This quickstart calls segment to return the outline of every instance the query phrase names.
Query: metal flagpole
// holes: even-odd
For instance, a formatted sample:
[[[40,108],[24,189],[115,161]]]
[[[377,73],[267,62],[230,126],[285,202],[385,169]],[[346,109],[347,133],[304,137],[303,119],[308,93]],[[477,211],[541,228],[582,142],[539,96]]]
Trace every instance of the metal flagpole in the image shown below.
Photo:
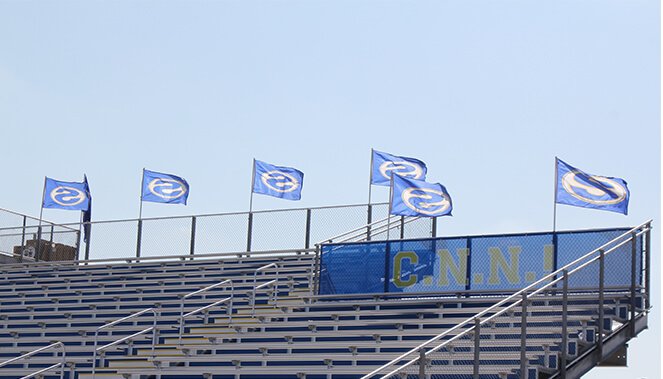
[[[139,218],[139,220],[142,219],[142,214],[143,202],[142,198],[143,192],[144,174],[145,168],[143,168],[141,183],[140,197]]]
[[[369,174],[368,199],[368,203],[370,206],[371,202],[372,184],[373,166],[374,160],[373,162],[374,150],[375,149],[371,148],[370,171]]]
[[[555,173],[554,178],[555,176],[554,185],[554,200],[553,221],[553,234],[556,230],[556,219],[557,199],[557,189],[559,177],[558,179],[558,159],[559,158],[555,157]]]
[[[254,187],[255,177],[256,169],[255,171],[256,161],[254,157],[253,159],[253,165],[251,181],[250,190],[250,204],[249,213],[253,212],[252,211],[253,197],[254,191]]]
[[[390,224],[392,207],[393,199],[393,183],[394,185],[393,177],[393,170],[392,172],[390,182],[389,203],[388,221],[387,236],[387,241],[391,240],[390,239]]]

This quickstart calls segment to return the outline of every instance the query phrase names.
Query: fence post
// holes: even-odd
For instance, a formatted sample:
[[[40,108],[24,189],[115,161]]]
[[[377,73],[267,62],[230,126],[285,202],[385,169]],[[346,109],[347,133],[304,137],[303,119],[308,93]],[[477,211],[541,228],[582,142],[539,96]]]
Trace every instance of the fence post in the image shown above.
[[[192,216],[191,223],[191,228],[190,247],[190,255],[194,256],[195,248],[196,226],[196,216]]]
[[[521,335],[520,358],[520,379],[527,379],[527,363],[526,350],[527,344],[526,340],[527,324],[527,303],[528,301],[526,292],[523,292],[522,297],[521,325]]]
[[[315,279],[315,282],[310,284],[314,289],[314,295],[318,295],[319,293],[320,288],[321,258],[321,246],[316,244],[314,270],[313,274]]]
[[[247,244],[246,251],[249,252],[251,251],[252,234],[253,218],[253,214],[251,211],[248,216],[248,220],[247,237]]]
[[[566,370],[568,350],[568,271],[563,269],[563,282],[562,305],[562,343],[560,355],[560,362],[561,378],[566,379]]]
[[[437,234],[437,217],[433,217],[432,219],[431,232],[431,236],[432,238],[436,238]]]
[[[142,219],[138,219],[137,230],[137,236],[136,253],[136,257],[139,258],[141,254],[141,249],[142,229]]]
[[[26,221],[26,217],[24,214],[23,218],[22,229],[22,234],[21,247],[24,247],[25,245],[25,237],[26,225],[27,225]]]
[[[80,229],[76,231],[76,261],[79,261],[80,259],[80,249],[81,235],[81,231]]]
[[[370,224],[372,223],[372,205],[370,204],[368,204],[367,219],[367,235],[366,240],[369,241],[371,240],[371,228]]]
[[[40,225],[38,226],[37,235],[37,248],[35,254],[35,258],[34,256],[35,261],[38,261],[41,254],[42,236],[42,226]]]
[[[630,336],[635,338],[635,319],[636,297],[636,253],[637,237],[635,232],[632,232],[631,235],[632,240],[631,247],[631,280],[630,297],[631,295],[630,304],[630,324],[629,322]]]
[[[597,334],[598,342],[599,362],[603,357],[603,333],[604,311],[604,269],[605,253],[603,249],[600,249],[599,268],[599,312],[598,332]]]
[[[650,278],[651,272],[650,268],[651,262],[651,222],[646,225],[645,243],[646,241],[645,256],[645,297],[646,303],[645,309],[649,309],[651,305],[650,296]]]
[[[85,249],[85,260],[89,260],[90,249],[91,239],[91,235],[92,223],[88,223],[87,236],[87,241],[85,241],[86,246]]]
[[[419,349],[419,379],[426,379],[426,364],[425,347],[424,349],[423,347]]]
[[[403,216],[401,216],[400,221],[400,238],[401,240],[405,238],[404,227],[405,229],[405,217]]]
[[[49,260],[53,257],[51,257],[53,250],[54,232],[54,224],[51,224],[50,235],[48,251]]]
[[[311,224],[311,210],[312,209],[308,208],[306,214],[306,222],[305,247],[307,250],[310,246],[310,242]]]
[[[481,327],[479,318],[475,318],[474,335],[474,351],[473,374],[473,379],[479,379],[479,371],[480,363],[479,365],[480,357],[480,337]]]

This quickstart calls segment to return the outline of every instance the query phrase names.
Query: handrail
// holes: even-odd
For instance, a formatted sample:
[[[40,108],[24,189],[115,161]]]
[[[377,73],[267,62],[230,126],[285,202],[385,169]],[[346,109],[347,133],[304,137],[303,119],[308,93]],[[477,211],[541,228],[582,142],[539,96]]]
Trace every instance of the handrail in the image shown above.
[[[229,322],[232,322],[234,291],[234,285],[232,279],[226,279],[185,295],[181,297],[180,306],[179,327],[178,342],[181,346],[182,336],[184,331],[185,319],[201,312],[228,302],[227,311]],[[219,287],[227,288],[229,285],[231,289],[230,296],[226,298],[198,308],[184,315],[184,303],[186,299]]]
[[[278,297],[279,264],[275,262],[257,268],[254,272],[253,284],[253,288],[250,293],[250,301],[252,309],[252,315],[255,315],[256,298],[257,294],[257,290],[264,288],[268,286],[273,286],[273,290],[268,299],[268,303],[273,302],[275,307],[277,307]],[[262,272],[270,268],[275,268],[275,279],[268,282],[257,285],[257,276],[259,272]]]
[[[598,252],[602,251],[605,255],[615,250],[623,244],[630,241],[635,238],[633,234],[635,231],[646,227],[646,229],[636,234],[636,236],[652,229],[650,225],[653,220],[649,220],[633,228],[610,241],[569,263],[563,267],[551,273],[484,310],[423,343],[363,376],[359,379],[368,379],[388,367],[394,365],[405,358],[420,351],[430,344],[443,338],[455,331],[482,317],[488,313],[510,301],[516,300],[514,303],[502,310],[500,314],[509,309],[516,306],[522,302],[522,296],[528,292],[532,288],[552,279],[554,280],[542,287],[544,289],[556,283],[555,277],[582,261],[587,259]],[[447,345],[453,340],[474,330],[474,326],[448,340],[430,350],[425,355],[427,356]],[[405,368],[410,366],[420,359],[417,357],[398,367],[379,379],[386,379]],[[618,245],[606,250],[607,247],[615,243],[631,233],[630,237]],[[595,260],[584,263],[589,264]],[[485,319],[482,323],[486,323]]]
[[[0,363],[0,367],[2,367],[18,361],[32,356],[46,350],[57,346],[62,349],[62,360],[58,363],[42,369],[22,377],[21,379],[27,379],[33,377],[42,373],[61,366],[60,374],[60,378],[63,379],[66,362],[66,350],[65,346],[62,342],[58,341],[51,344],[37,349],[30,352],[8,360]]]
[[[152,332],[152,356],[154,356],[154,352],[156,341],[156,329],[158,316],[155,308],[147,308],[130,315],[108,323],[101,326],[95,330],[93,355],[92,370],[92,378],[94,379],[96,374],[97,360],[97,354],[109,348],[117,345],[123,342],[128,341],[134,338],[147,333]],[[98,335],[100,331],[114,326],[118,324],[143,315],[147,313],[153,313],[153,322],[152,326],[130,335],[124,337],[102,346],[98,348]]]

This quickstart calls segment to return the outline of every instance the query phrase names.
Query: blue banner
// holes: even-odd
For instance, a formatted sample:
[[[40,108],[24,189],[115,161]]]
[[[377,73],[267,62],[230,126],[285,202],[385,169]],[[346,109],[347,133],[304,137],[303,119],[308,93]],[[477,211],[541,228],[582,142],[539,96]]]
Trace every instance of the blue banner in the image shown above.
[[[291,167],[277,166],[257,160],[254,160],[254,173],[253,192],[289,200],[300,200],[303,183],[304,174],[300,171]]]
[[[44,189],[42,207],[47,208],[82,211],[85,211],[89,209],[90,200],[88,188],[85,182],[68,182],[55,180],[47,177],[45,180],[45,185]]]
[[[540,279],[621,235],[629,229],[611,229],[605,230],[482,236],[439,238],[322,245],[320,295],[397,292],[410,293],[414,292],[433,293],[466,291],[509,291],[518,290]],[[631,244],[626,244],[605,256],[605,286],[613,288],[629,288],[631,281]],[[568,286],[575,289],[598,288],[598,261],[571,275]],[[642,283],[641,257],[642,241],[641,237],[636,240],[637,257],[635,270],[637,283]]]
[[[420,180],[425,180],[427,171],[425,163],[417,159],[392,155],[388,153],[372,150],[371,184],[386,186],[390,185],[391,174],[394,173],[404,177]]]
[[[189,186],[185,179],[178,176],[143,169],[142,195],[141,200],[151,202],[174,204],[184,204],[186,205],[189,193]]]
[[[557,169],[557,182],[555,199],[556,203],[615,212],[625,214],[628,212],[629,192],[626,181],[620,178],[599,176],[586,173],[569,165],[558,158],[556,161]]]
[[[390,201],[390,213],[393,215],[423,217],[428,217],[451,216],[452,206],[452,201],[445,187],[438,183],[428,183],[424,181],[404,178],[398,175],[393,175],[392,179],[393,183],[392,194]]]

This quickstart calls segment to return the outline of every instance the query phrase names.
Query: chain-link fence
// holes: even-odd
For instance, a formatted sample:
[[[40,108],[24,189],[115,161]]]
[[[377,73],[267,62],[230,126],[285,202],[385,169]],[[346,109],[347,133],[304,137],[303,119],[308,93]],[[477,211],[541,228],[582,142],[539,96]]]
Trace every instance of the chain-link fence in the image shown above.
[[[30,225],[35,221],[23,215],[20,220],[25,225],[18,227],[6,227],[0,228],[0,263],[5,262],[9,263],[19,261],[45,261],[76,260],[79,253],[79,231],[73,228],[44,221],[41,226],[37,225]]]
[[[388,203],[380,203],[368,205],[355,205],[248,212],[175,217],[91,222],[86,243],[81,242],[80,259],[98,259],[189,255],[196,254],[256,251],[271,251],[313,248],[316,243],[349,230],[362,227],[387,217]],[[434,234],[433,223],[428,219],[405,220],[398,217],[391,217],[392,227],[389,238],[412,237],[429,237]],[[7,223],[13,223],[12,235],[0,236],[0,249],[10,251],[16,246],[23,246],[21,235],[31,233],[30,228],[22,226],[25,221],[29,225],[37,219],[9,212],[0,212],[0,217],[4,217]],[[378,232],[371,231],[368,238],[387,239],[386,228]],[[67,224],[61,227],[79,231],[80,224]]]
[[[628,228],[581,231],[436,238],[400,240],[402,235],[398,228],[391,230],[391,238],[389,242],[382,241],[383,233],[371,239],[380,241],[322,244],[320,294],[339,294],[366,293],[383,287],[381,292],[426,293],[453,293],[473,291],[509,293],[531,284],[576,259],[583,254],[623,234]],[[620,253],[612,255],[606,259],[607,286],[624,288],[630,285],[630,255],[625,253],[628,247],[623,246],[616,248]],[[571,288],[597,288],[597,275],[590,272],[584,276],[578,275],[572,279]],[[431,219],[416,219],[412,223],[404,224],[405,228],[419,234],[430,232],[434,225]],[[636,261],[637,283],[641,282],[641,256]],[[402,225],[404,220],[396,218],[395,225]],[[637,241],[637,248],[641,250],[641,242]]]
[[[635,336],[636,321],[649,305],[650,222],[627,231],[605,231],[575,232],[556,236],[559,243],[563,238],[567,244],[579,237],[610,238],[602,244],[591,248],[573,257],[565,255],[570,260],[561,267],[509,296],[496,299],[494,305],[478,313],[367,375],[361,378],[402,378],[459,379],[496,377],[536,378],[558,372],[565,378],[567,364],[582,353],[581,348],[592,346],[601,351],[604,340],[628,327],[628,336]],[[585,242],[575,242],[577,247]]]

